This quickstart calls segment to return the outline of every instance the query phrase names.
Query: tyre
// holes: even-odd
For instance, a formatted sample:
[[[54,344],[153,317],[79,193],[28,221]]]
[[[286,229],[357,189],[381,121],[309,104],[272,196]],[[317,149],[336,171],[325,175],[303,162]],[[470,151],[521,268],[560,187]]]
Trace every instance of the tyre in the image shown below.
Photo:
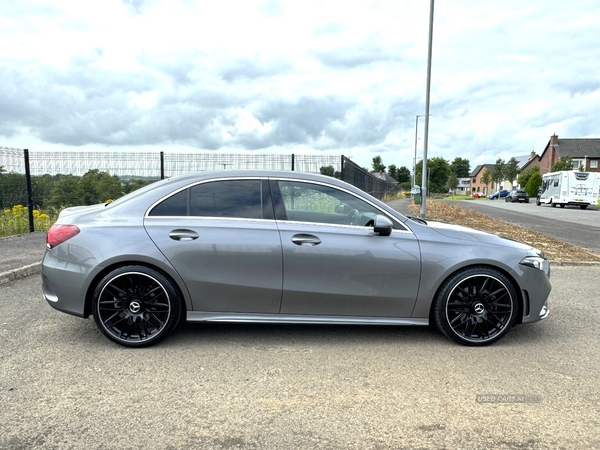
[[[145,347],[155,344],[167,336],[177,325],[181,316],[182,300],[178,290],[170,279],[156,270],[143,266],[132,265],[118,268],[109,273],[99,282],[94,291],[92,301],[92,311],[97,326],[104,335],[114,342],[127,347]]]
[[[538,196],[536,199],[536,206],[540,206],[541,204],[540,198]]]
[[[589,206],[587,205],[580,205],[580,206],[581,209],[585,209]]]
[[[492,268],[480,266],[463,269],[449,277],[441,286],[434,300],[433,315],[437,326],[441,332],[449,338],[461,344],[469,346],[483,346],[491,344],[499,340],[508,332],[515,322],[518,309],[518,302],[516,292],[512,284],[505,275]]]
[[[565,208],[566,205],[564,204],[560,204],[561,209],[562,208]]]

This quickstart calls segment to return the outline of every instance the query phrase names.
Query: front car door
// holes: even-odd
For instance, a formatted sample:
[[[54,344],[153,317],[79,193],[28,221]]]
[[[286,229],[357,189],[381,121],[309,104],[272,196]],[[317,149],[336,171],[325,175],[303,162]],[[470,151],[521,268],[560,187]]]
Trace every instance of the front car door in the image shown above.
[[[282,314],[303,314],[331,316],[354,316],[365,317],[382,316],[404,318],[411,317],[418,291],[421,266],[419,244],[413,233],[396,221],[397,227],[390,236],[380,236],[374,233],[372,222],[377,214],[385,214],[369,201],[341,188],[320,183],[288,180],[273,180],[271,185],[276,202],[277,223],[281,236],[284,264]]]

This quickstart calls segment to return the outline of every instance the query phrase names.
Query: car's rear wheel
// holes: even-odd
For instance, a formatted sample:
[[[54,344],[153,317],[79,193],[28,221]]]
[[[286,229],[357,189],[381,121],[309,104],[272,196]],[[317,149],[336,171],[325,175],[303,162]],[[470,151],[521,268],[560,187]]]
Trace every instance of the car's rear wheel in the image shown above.
[[[129,347],[144,347],[152,345],[163,339],[177,326],[181,313],[181,296],[171,280],[161,273],[149,267],[132,265],[118,268],[106,275],[98,284],[95,289],[92,300],[92,311],[96,324],[103,334],[116,343]]]
[[[473,267],[459,271],[446,280],[440,288],[434,300],[434,318],[437,326],[441,332],[451,339],[461,344],[471,346],[482,346],[492,344],[501,338],[508,332],[515,322],[518,309],[518,301],[514,287],[507,277],[495,269],[487,267]]]

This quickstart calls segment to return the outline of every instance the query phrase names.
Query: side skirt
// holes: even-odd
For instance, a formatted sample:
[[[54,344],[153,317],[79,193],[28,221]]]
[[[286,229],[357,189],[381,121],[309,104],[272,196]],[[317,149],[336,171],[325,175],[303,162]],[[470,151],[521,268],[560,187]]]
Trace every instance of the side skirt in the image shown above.
[[[278,323],[301,324],[344,324],[367,325],[406,325],[425,326],[429,325],[429,318],[397,318],[375,317],[349,316],[295,315],[267,314],[241,313],[211,312],[204,312],[188,311],[186,318],[188,322],[236,322],[259,323]]]

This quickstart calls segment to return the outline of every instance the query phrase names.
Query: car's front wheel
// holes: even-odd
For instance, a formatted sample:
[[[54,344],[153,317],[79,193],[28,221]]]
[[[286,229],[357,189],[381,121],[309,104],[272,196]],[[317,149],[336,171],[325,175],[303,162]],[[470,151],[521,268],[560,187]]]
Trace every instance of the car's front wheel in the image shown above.
[[[436,324],[442,333],[451,339],[461,344],[471,346],[482,346],[492,344],[501,338],[508,332],[515,322],[518,309],[518,302],[516,292],[512,284],[505,275],[492,268],[480,266],[461,270],[449,277],[441,286],[434,300],[433,313]]]
[[[92,301],[92,310],[95,321],[101,332],[114,342],[129,347],[144,347],[152,345],[166,337],[178,324],[181,313],[181,296],[171,280],[161,273],[151,268],[143,266],[132,265],[118,268],[110,272],[99,282],[94,291]]]

